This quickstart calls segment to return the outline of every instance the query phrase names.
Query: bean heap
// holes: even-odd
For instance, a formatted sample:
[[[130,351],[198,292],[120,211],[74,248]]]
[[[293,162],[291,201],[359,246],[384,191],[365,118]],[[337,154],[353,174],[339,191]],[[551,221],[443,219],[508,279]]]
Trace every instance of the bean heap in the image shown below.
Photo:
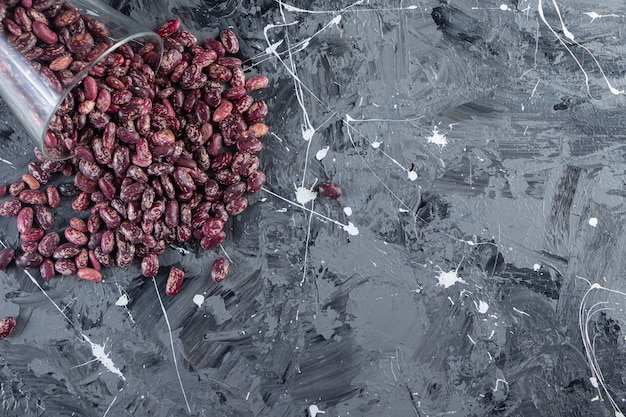
[[[156,30],[164,42],[163,58],[157,72],[159,54],[150,43],[135,47],[125,44],[93,66],[81,83],[68,94],[53,118],[46,136],[46,149],[72,153],[72,158],[64,161],[47,160],[38,149],[23,178],[0,188],[0,195],[11,197],[0,203],[0,216],[17,216],[17,227],[20,234],[20,248],[0,250],[0,267],[5,267],[14,259],[17,266],[24,269],[38,268],[43,278],[50,279],[57,275],[74,275],[96,282],[102,279],[101,268],[113,266],[127,267],[140,257],[142,274],[147,277],[154,277],[159,269],[158,257],[169,245],[197,239],[203,249],[218,246],[226,236],[224,223],[247,208],[246,194],[258,192],[267,178],[259,168],[258,152],[264,147],[260,139],[269,129],[262,121],[269,111],[266,103],[253,97],[253,91],[268,86],[268,78],[262,74],[247,78],[240,59],[238,38],[231,29],[221,31],[218,39],[208,39],[200,44],[191,32],[181,29],[179,18],[165,23]],[[69,2],[57,0],[0,0],[0,19],[6,39],[56,88],[61,88],[95,56],[111,45],[106,28],[100,21],[82,14]],[[55,231],[53,210],[60,205],[62,197],[72,197],[71,206],[76,213],[62,232]],[[169,295],[177,294],[185,272],[175,267],[170,270],[166,290]],[[226,258],[217,258],[211,274],[216,283],[223,280],[229,268]]]

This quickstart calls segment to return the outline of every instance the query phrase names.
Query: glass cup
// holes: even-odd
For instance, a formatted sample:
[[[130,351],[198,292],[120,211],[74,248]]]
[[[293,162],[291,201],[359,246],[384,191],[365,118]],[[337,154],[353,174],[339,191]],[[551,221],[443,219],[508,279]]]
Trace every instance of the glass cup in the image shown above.
[[[54,160],[68,159],[72,154],[63,135],[76,135],[76,132],[59,131],[59,118],[54,116],[70,92],[81,83],[95,65],[101,63],[112,52],[123,46],[138,50],[146,45],[150,55],[151,65],[156,71],[161,60],[163,47],[162,39],[154,32],[143,27],[132,19],[107,5],[94,0],[0,0],[0,95],[11,109],[46,158]],[[68,59],[51,60],[40,53],[39,49],[52,50],[62,45]],[[36,20],[46,16],[47,24]],[[50,128],[53,121],[57,122],[55,131]],[[70,60],[75,64],[62,68]],[[83,19],[84,25],[77,20]],[[80,38],[75,36],[84,33]]]

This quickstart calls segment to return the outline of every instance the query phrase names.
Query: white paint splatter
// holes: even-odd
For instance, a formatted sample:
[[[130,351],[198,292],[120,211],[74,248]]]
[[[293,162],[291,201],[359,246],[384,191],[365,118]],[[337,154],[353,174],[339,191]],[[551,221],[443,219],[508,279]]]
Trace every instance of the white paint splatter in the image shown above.
[[[432,135],[427,137],[427,139],[428,143],[432,143],[438,145],[442,147],[446,146],[448,142],[447,137],[443,134],[439,132],[437,126],[435,126],[432,131]]]
[[[477,310],[480,314],[485,314],[488,310],[490,306],[489,305],[489,304],[482,300],[479,300],[479,304],[474,301],[475,306]]]
[[[592,227],[597,227],[598,223],[598,219],[594,217],[592,217],[588,220],[588,224]]]
[[[153,276],[152,280],[155,291],[167,326],[170,343],[174,365],[176,372],[180,388],[186,405],[190,414],[192,412],[183,384],[180,372],[176,355],[176,351],[173,338],[172,331],[168,315],[159,292],[157,283],[155,278]]]
[[[35,286],[40,290],[49,301],[76,331],[80,333],[84,340],[89,343],[96,360],[100,361],[108,369],[112,372],[117,374],[123,379],[125,379],[121,372],[114,364],[107,354],[103,353],[105,348],[92,342],[82,331],[69,317],[64,311],[49,295],[42,287],[32,274],[28,270],[24,270],[24,272]],[[0,241],[0,245],[6,248],[7,246],[4,242]]]
[[[315,200],[317,196],[317,192],[312,191],[312,189],[309,189],[305,187],[301,186],[296,188],[296,200],[299,204],[304,205],[311,201]]]
[[[624,416],[605,381],[602,370],[596,356],[596,337],[594,327],[594,316],[604,311],[614,309],[614,307],[608,306],[609,301],[597,301],[593,300],[593,304],[587,305],[588,297],[597,292],[605,292],[622,298],[626,297],[626,293],[621,291],[605,287],[597,283],[592,283],[584,277],[576,277],[587,282],[590,286],[584,295],[579,305],[578,320],[579,328],[582,338],[585,353],[588,365],[592,373],[590,380],[593,386],[597,388],[598,397],[604,400],[602,392],[604,392],[604,396],[608,401],[613,409],[615,417],[624,417]],[[589,323],[592,323],[590,330]]]
[[[347,224],[347,225],[336,220],[311,209],[295,201],[290,200],[264,187],[260,188],[265,192],[281,200],[289,203],[294,206],[299,208],[311,214],[312,215],[329,222],[333,223],[352,234],[353,233],[358,234],[358,229],[351,223]]]
[[[315,133],[315,129],[311,126],[307,126],[303,125],[302,128],[302,136],[304,140],[308,142],[311,140]]]
[[[524,315],[530,317],[530,314],[526,312],[515,307],[513,307],[513,310],[518,313],[522,315]]]
[[[105,411],[105,414],[104,412],[103,417],[106,417],[111,409],[113,405],[117,399],[119,397],[115,396]]]
[[[344,206],[343,211],[346,216],[351,216],[353,213],[353,211],[351,207],[345,207]]]
[[[351,222],[349,222],[348,225],[344,225],[342,229],[349,233],[348,234],[355,236],[359,234],[359,231],[357,227]]]
[[[610,82],[598,60],[589,48],[582,44],[574,40],[574,35],[565,28],[556,0],[551,1],[554,5],[562,25],[562,29],[565,36],[574,44],[587,52],[600,72],[601,75],[610,92],[615,95],[626,94],[626,91],[615,88]],[[587,94],[592,97],[590,89],[589,76],[587,72],[584,68],[581,62],[568,45],[568,41],[567,43],[548,22],[545,16],[543,8],[542,0],[538,0],[537,6],[537,10],[542,21],[549,29],[574,60],[585,78],[585,85],[587,90]]]
[[[584,14],[590,17],[592,22],[597,19],[601,18],[612,17],[620,17],[619,15],[615,14],[610,14],[602,15],[595,12],[586,12],[582,14]]]
[[[466,284],[466,281],[465,281],[457,275],[458,270],[453,270],[446,272],[441,269],[438,266],[439,270],[438,275],[435,277],[439,280],[437,285],[442,286],[445,288],[449,288],[457,283],[461,283]]]
[[[494,388],[492,390],[493,392],[497,392],[498,390],[499,384],[502,383],[504,387],[508,387],[509,384],[508,383],[505,379],[500,378],[496,379],[496,380]]]
[[[325,411],[320,410],[316,405],[310,405],[308,411],[310,417],[315,417],[319,414],[325,414]]]
[[[276,51],[279,46],[283,43],[283,40],[281,40],[268,46],[265,51],[268,55],[276,54]],[[273,25],[267,25],[273,27],[275,26]]]
[[[318,151],[316,154],[316,158],[319,162],[320,161],[326,157],[328,152],[330,148],[331,147],[327,146],[326,147],[319,150]]]
[[[82,334],[85,341],[91,345],[92,353],[97,360],[111,372],[119,376],[122,380],[126,380],[124,376],[121,371],[117,368],[107,353],[105,353],[103,346],[93,343],[86,334]]]
[[[196,294],[195,296],[194,294],[193,300],[194,304],[195,304],[200,308],[202,305],[205,299],[205,297],[204,296],[200,294]]]
[[[129,302],[129,298],[127,294],[122,294],[115,303],[116,306],[123,307],[127,306]]]

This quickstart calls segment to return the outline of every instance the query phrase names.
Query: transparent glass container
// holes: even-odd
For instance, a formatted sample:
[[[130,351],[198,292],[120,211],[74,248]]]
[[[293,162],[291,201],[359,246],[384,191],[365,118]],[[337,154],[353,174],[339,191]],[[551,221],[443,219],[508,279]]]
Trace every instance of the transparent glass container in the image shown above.
[[[47,158],[55,160],[67,159],[72,153],[50,133],[49,126],[59,107],[69,93],[89,74],[90,70],[122,45],[130,44],[134,50],[151,42],[154,46],[153,50],[158,56],[157,68],[162,56],[163,45],[162,40],[155,32],[145,28],[134,20],[109,6],[93,0],[50,1],[42,0],[18,2],[16,6],[28,11],[28,4],[44,15],[48,9],[43,9],[47,3],[53,3],[56,8],[60,3],[65,10],[75,8],[84,19],[93,19],[102,23],[108,31],[107,35],[95,39],[96,45],[100,44],[98,49],[93,49],[88,60],[81,60],[85,65],[69,77],[66,70],[63,83],[50,82],[46,75],[59,73],[50,70],[51,63],[30,57],[28,52],[33,50],[24,51],[24,43],[29,41],[27,34],[20,38],[4,26],[4,33],[0,32],[0,94],[24,127],[31,138]],[[55,27],[55,18],[49,18],[48,25],[42,29],[42,24],[35,31],[35,20],[31,19],[32,27],[31,32],[36,35],[38,45],[44,47],[56,44],[47,38],[46,27],[58,35],[59,27]],[[16,3],[0,0],[0,7],[4,6],[6,11],[6,3]],[[63,42],[60,35],[58,43]],[[0,8],[0,17],[4,14]],[[29,31],[22,29],[22,34]],[[10,14],[14,9],[8,9]],[[14,17],[13,21],[20,20]],[[45,38],[49,43],[43,42]]]

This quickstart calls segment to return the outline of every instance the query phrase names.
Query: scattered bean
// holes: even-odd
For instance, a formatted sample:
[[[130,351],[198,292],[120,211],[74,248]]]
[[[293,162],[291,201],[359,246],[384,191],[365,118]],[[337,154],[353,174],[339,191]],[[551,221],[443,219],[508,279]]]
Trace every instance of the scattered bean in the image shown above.
[[[211,275],[214,282],[218,283],[224,280],[229,270],[230,265],[228,259],[223,257],[219,257],[214,260],[211,270]]]
[[[16,326],[16,321],[14,317],[8,316],[0,320],[0,339],[2,339],[6,337],[11,333],[13,332]]]

